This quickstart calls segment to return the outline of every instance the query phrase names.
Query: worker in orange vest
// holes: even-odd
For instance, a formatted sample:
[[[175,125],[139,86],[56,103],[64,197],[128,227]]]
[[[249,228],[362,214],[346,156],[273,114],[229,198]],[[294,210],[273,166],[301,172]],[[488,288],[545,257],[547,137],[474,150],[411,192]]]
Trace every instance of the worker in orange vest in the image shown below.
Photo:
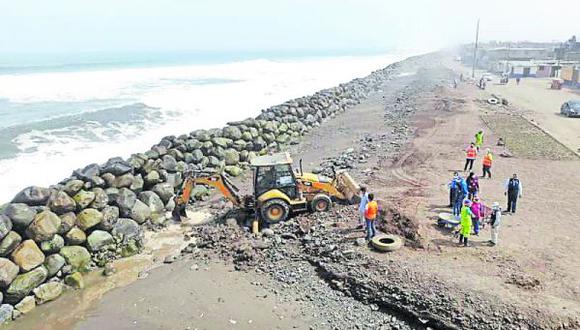
[[[376,234],[375,221],[377,217],[378,211],[378,205],[374,198],[374,194],[370,193],[368,196],[368,202],[366,206],[365,214],[366,226],[366,239],[371,240]]]
[[[491,151],[488,147],[486,150],[486,153],[483,158],[483,173],[482,177],[485,178],[486,176],[487,173],[490,180],[491,178],[491,168],[493,160],[493,156]]]
[[[474,162],[477,156],[477,151],[476,147],[474,143],[471,143],[469,147],[467,148],[466,153],[466,160],[464,168],[464,171],[468,171],[467,170],[471,171],[473,167]]]

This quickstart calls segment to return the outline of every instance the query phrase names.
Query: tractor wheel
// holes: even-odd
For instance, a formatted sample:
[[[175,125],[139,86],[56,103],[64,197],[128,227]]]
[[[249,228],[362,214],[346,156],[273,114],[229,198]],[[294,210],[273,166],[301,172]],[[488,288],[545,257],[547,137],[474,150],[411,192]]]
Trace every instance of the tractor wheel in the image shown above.
[[[311,202],[311,209],[316,212],[325,212],[329,211],[332,205],[332,202],[330,198],[326,195],[322,194],[315,195]]]
[[[273,199],[264,203],[261,208],[261,215],[263,220],[268,223],[276,223],[281,221],[285,221],[288,217],[290,212],[290,207],[288,203],[283,200],[279,199]]]

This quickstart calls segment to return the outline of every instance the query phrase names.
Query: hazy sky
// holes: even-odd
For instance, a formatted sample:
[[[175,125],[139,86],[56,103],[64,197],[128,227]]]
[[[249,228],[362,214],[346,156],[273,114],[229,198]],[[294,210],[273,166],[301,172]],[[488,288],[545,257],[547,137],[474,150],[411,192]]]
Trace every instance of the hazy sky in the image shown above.
[[[563,40],[580,33],[580,0],[561,0],[553,7],[551,2],[532,0],[274,0],[98,0],[92,1],[70,0],[0,0],[0,52],[81,51],[202,50],[374,49],[394,47],[430,48],[473,40],[476,18],[481,17],[481,37],[485,40]]]

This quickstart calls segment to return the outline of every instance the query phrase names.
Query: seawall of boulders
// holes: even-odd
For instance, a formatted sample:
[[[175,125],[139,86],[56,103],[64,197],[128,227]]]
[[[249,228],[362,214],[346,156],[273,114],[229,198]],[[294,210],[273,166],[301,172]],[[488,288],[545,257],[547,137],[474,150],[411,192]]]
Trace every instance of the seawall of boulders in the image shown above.
[[[174,207],[173,196],[181,186],[186,170],[222,170],[233,176],[239,175],[253,157],[282,149],[286,146],[299,143],[301,137],[310,130],[319,126],[322,122],[359,103],[391,77],[398,64],[396,63],[363,78],[359,78],[333,88],[322,90],[313,95],[291,100],[264,110],[258,117],[230,123],[224,128],[194,131],[188,134],[165,137],[148,151],[131,155],[128,159],[113,158],[102,164],[92,164],[74,171],[70,177],[48,188],[35,186],[27,187],[17,194],[11,202],[0,208],[0,323],[6,322],[30,311],[35,305],[56,299],[68,287],[83,288],[83,273],[95,267],[105,267],[110,260],[139,253],[143,243],[143,233],[146,228],[162,226],[168,219],[167,215]],[[208,192],[202,187],[195,187],[192,198],[199,198]]]

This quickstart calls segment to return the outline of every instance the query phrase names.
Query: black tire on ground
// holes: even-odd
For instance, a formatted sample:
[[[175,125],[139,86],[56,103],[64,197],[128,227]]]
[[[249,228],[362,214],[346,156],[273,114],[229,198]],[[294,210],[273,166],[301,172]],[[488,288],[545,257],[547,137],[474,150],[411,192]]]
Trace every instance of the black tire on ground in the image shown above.
[[[374,237],[371,241],[371,245],[376,249],[380,251],[387,252],[398,250],[403,245],[403,241],[401,237],[394,235],[385,234],[381,234]]]
[[[315,212],[325,212],[329,211],[332,206],[332,202],[329,196],[322,194],[317,194],[319,195],[315,195],[311,202],[311,209]]]
[[[263,204],[260,210],[261,216],[264,221],[268,223],[275,223],[285,221],[288,217],[290,213],[290,207],[288,203],[281,199],[271,199]]]

